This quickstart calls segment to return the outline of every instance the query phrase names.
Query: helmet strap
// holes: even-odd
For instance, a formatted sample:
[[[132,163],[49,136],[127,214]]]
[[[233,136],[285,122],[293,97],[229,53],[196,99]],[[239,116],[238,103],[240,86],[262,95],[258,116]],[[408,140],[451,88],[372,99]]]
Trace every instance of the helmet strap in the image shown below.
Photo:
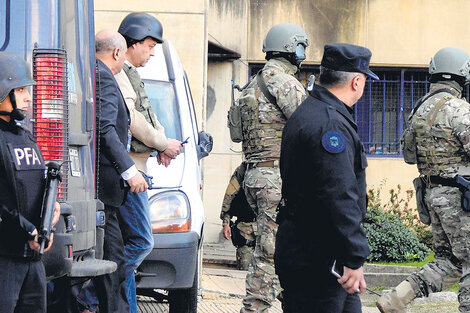
[[[17,108],[16,99],[14,92],[14,89],[12,89],[9,93],[8,97],[9,97],[12,107],[13,108],[11,112],[4,111],[0,111],[0,115],[5,116],[10,116],[12,119],[20,121],[24,119],[26,116],[25,111],[21,110]]]

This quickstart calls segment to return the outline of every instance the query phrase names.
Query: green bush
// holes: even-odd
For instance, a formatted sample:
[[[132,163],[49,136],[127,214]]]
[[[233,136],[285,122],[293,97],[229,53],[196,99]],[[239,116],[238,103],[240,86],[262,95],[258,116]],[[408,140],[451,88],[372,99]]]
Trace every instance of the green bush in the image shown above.
[[[363,225],[368,239],[371,252],[367,261],[399,262],[421,261],[425,259],[426,255],[430,252],[428,248],[418,240],[417,236],[406,226],[402,222],[396,214],[386,212],[380,208],[369,208],[364,220]]]
[[[385,183],[385,179],[378,188],[368,190],[368,210],[363,225],[368,238],[371,251],[368,261],[381,262],[402,262],[423,261],[429,253],[432,246],[432,235],[430,227],[421,223],[416,210],[408,205],[412,199],[414,194],[414,190],[407,190],[404,198],[401,194],[402,190],[399,184],[396,189],[389,190],[389,200],[382,204],[381,192]]]

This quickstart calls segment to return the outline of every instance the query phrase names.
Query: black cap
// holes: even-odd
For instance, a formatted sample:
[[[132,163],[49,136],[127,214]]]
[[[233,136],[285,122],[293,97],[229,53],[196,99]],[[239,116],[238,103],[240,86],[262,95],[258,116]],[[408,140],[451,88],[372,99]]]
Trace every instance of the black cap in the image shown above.
[[[360,46],[342,43],[325,44],[323,57],[321,63],[321,65],[332,70],[348,72],[359,72],[379,81],[379,77],[369,69],[370,59],[372,55],[371,51],[367,48]]]

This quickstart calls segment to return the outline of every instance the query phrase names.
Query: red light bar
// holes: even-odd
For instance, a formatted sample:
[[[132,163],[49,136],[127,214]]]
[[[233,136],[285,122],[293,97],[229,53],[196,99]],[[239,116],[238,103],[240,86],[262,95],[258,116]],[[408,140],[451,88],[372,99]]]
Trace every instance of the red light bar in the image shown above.
[[[45,161],[49,161],[53,160],[57,162],[62,163],[68,159],[67,139],[68,131],[68,105],[67,82],[67,64],[65,51],[57,50],[38,50],[33,52],[33,76],[37,83],[33,88],[33,132]],[[58,199],[63,202],[66,199],[67,187],[67,175],[63,175],[63,180],[59,190]],[[67,168],[67,162],[61,167],[64,173]]]

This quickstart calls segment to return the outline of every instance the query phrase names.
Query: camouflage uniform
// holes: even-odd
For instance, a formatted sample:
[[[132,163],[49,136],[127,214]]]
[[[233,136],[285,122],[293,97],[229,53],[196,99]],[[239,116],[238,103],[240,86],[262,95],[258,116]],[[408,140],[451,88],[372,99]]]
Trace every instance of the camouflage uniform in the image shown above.
[[[247,200],[257,216],[257,232],[254,256],[246,278],[246,295],[243,301],[244,308],[241,309],[241,313],[252,312],[266,312],[280,292],[279,280],[275,272],[273,259],[276,233],[278,226],[275,222],[276,218],[276,209],[281,197],[281,182],[278,164],[280,155],[280,148],[282,133],[285,123],[306,96],[305,89],[293,75],[298,68],[283,58],[269,59],[263,69],[262,75],[269,91],[276,99],[277,104],[270,103],[259,88],[254,78],[243,92],[239,100],[242,119],[243,140],[242,147],[248,166],[245,174],[244,185]]]
[[[249,211],[248,214],[238,214],[231,211],[232,205],[234,205],[234,200],[238,193],[244,191],[241,187],[243,182],[246,169],[246,163],[244,162],[236,168],[227,187],[225,195],[222,203],[222,207],[220,217],[222,220],[222,226],[230,226],[232,217],[236,214],[237,218],[236,226],[241,236],[246,239],[247,242],[255,242],[255,234],[256,224],[254,221],[253,223],[254,217]],[[246,244],[242,246],[238,246],[236,252],[237,268],[243,270],[248,270],[249,265],[253,257],[254,250],[254,246]],[[243,206],[237,210],[245,210],[247,209],[251,211],[251,208]],[[248,219],[252,220],[251,223]]]
[[[426,264],[420,271],[409,276],[407,280],[411,285],[417,297],[428,296],[429,293],[441,291],[446,285],[450,285],[460,281],[459,296],[460,312],[470,312],[470,213],[463,210],[461,204],[462,193],[455,187],[429,183],[429,177],[434,176],[452,179],[457,175],[470,176],[470,104],[461,98],[461,88],[451,83],[441,84],[431,84],[430,93],[442,88],[442,91],[428,98],[419,108],[411,119],[410,128],[415,134],[417,152],[418,170],[427,184],[425,199],[430,214],[432,226],[435,261]]]

